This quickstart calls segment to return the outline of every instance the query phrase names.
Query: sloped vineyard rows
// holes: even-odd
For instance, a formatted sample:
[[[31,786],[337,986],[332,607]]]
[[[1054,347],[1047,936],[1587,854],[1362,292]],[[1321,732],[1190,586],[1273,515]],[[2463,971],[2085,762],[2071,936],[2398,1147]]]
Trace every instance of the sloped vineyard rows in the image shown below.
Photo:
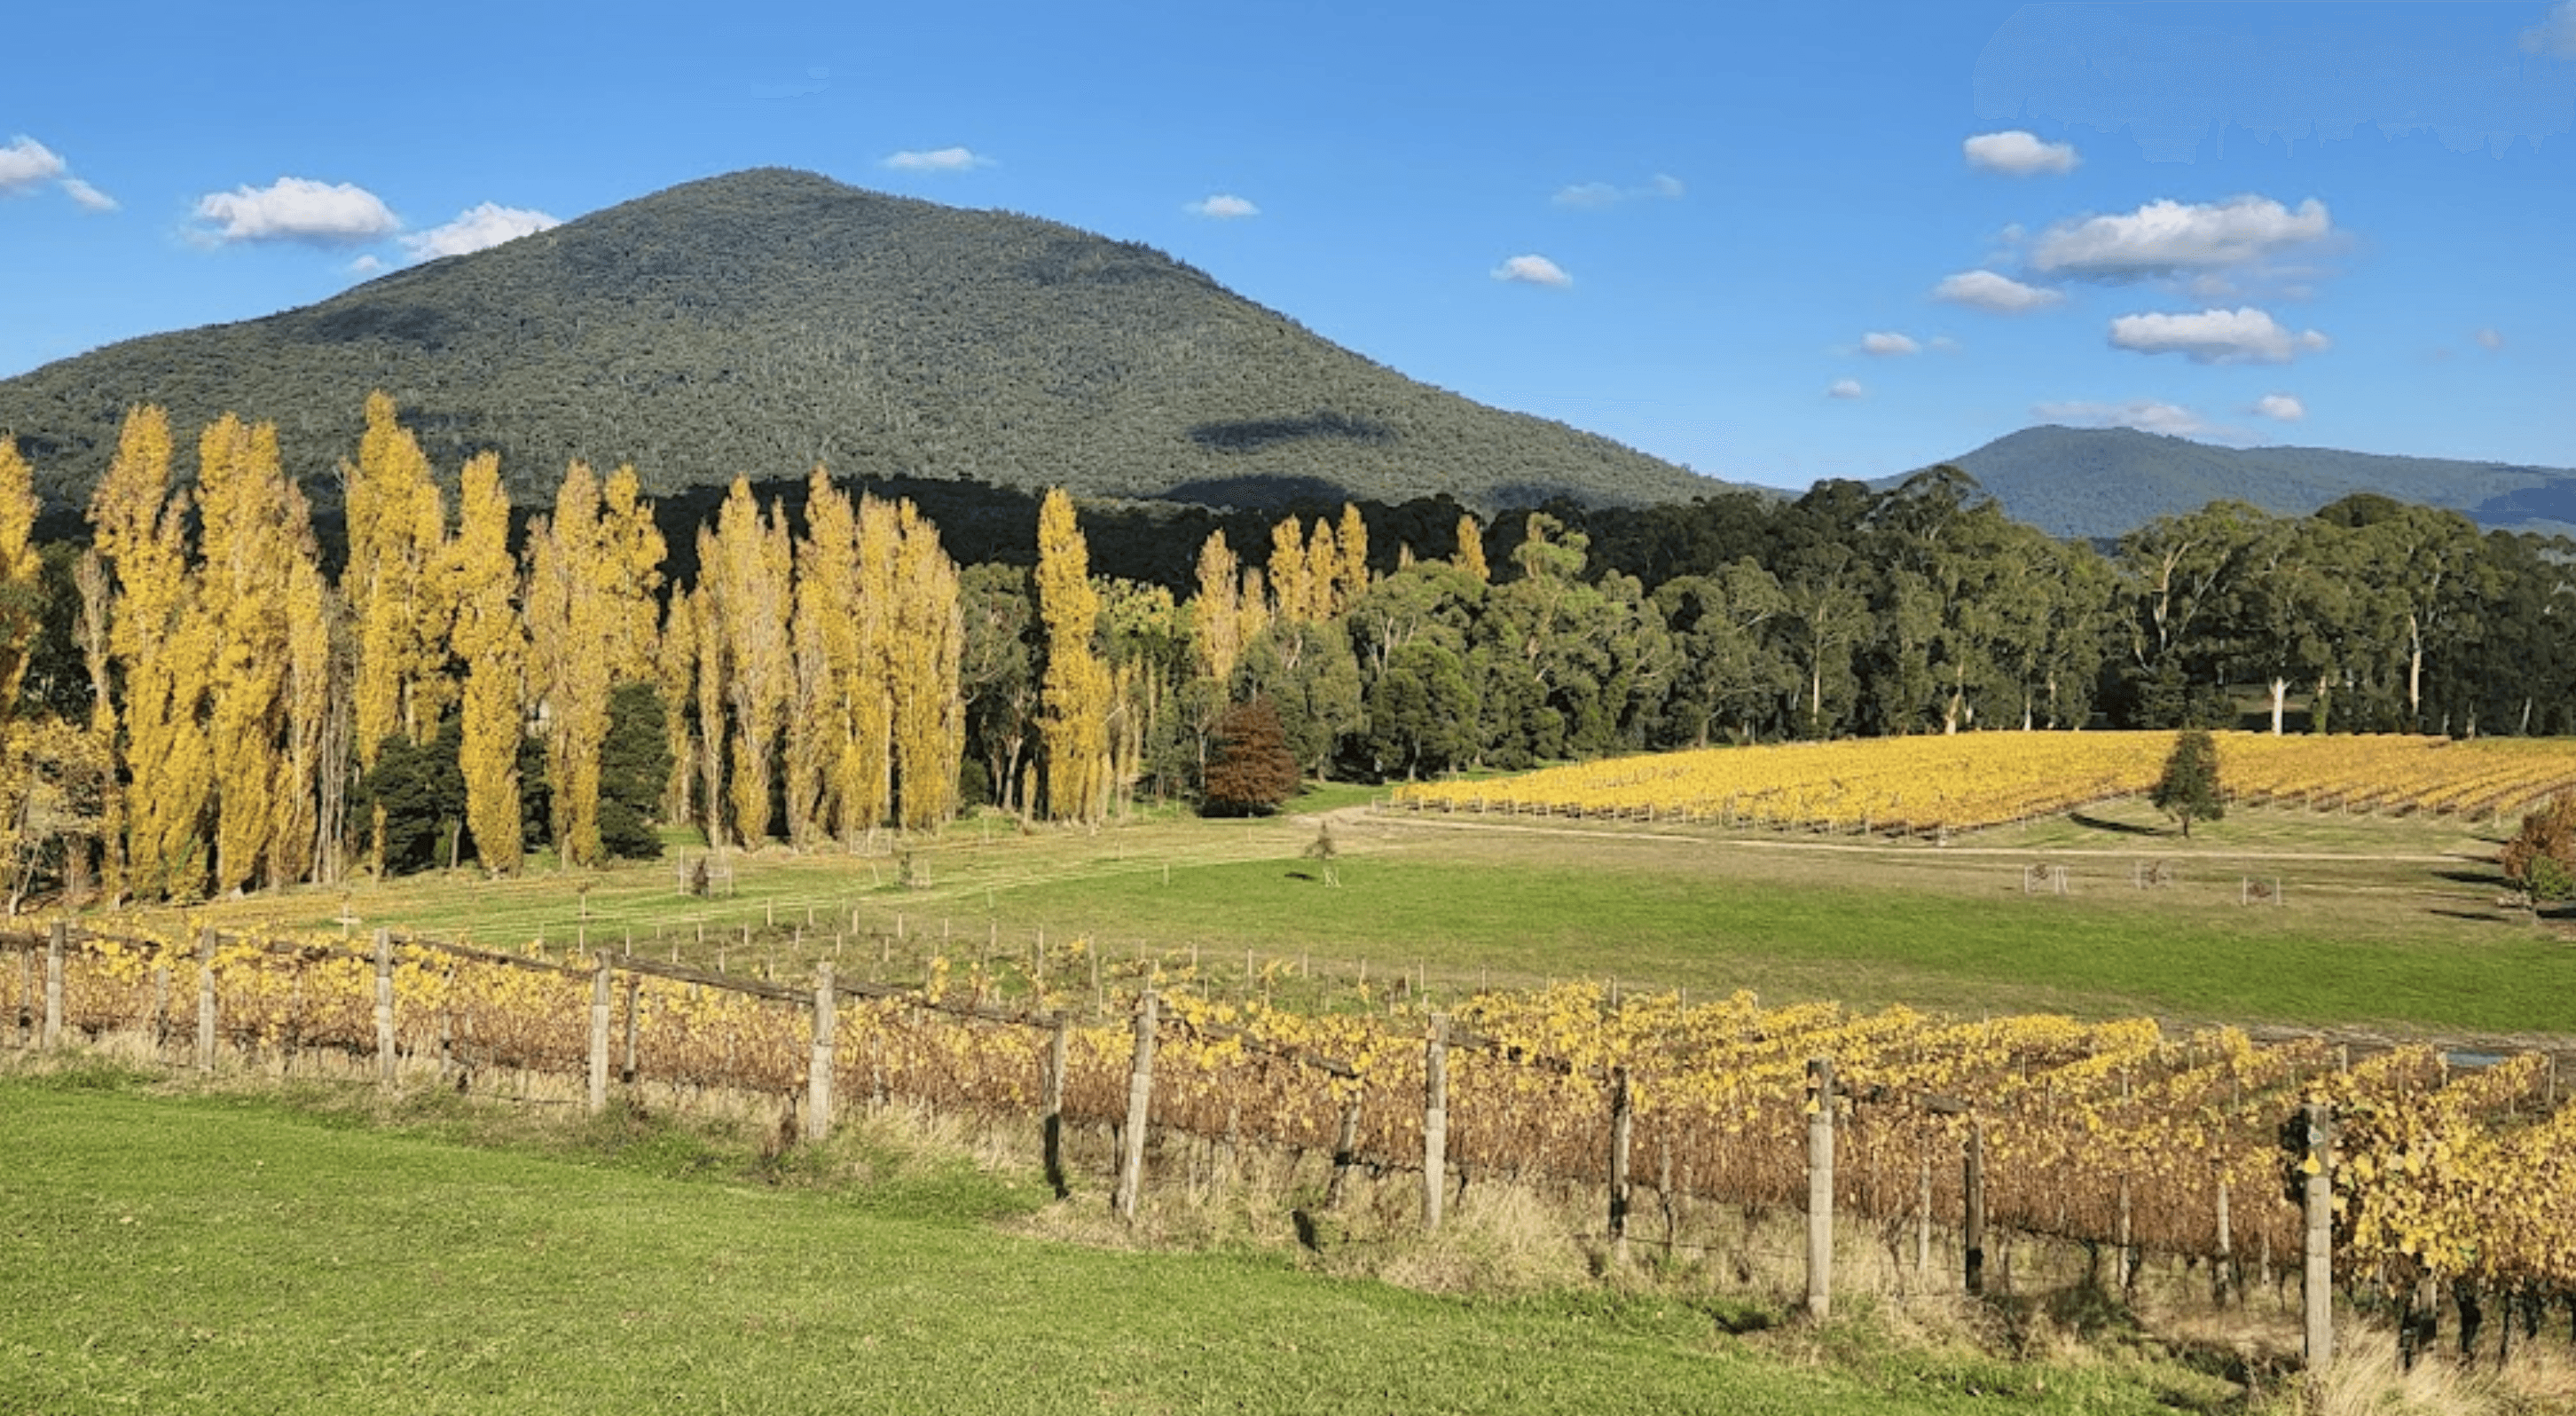
[[[2151,790],[2174,744],[2173,732],[1995,732],[1708,749],[1586,762],[1499,780],[1405,784],[1392,797],[1401,808],[1610,817],[1890,834],[1969,830],[2023,820]],[[2233,801],[2310,808],[2493,817],[2530,807],[2557,791],[2576,788],[2576,743],[2537,739],[2454,740],[2427,736],[2286,736],[2233,732],[2218,734],[2223,787]]]

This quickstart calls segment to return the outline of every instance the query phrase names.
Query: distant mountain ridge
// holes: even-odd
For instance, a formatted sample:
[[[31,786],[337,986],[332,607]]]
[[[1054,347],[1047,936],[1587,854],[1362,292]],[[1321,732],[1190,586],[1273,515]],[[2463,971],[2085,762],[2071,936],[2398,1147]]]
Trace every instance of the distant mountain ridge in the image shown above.
[[[765,168],[684,184],[479,253],[428,262],[277,316],[128,340],[0,382],[0,421],[35,464],[50,514],[81,506],[112,453],[123,410],[146,400],[167,406],[183,441],[225,410],[277,424],[290,468],[325,499],[336,463],[354,456],[367,392],[389,390],[444,476],[475,451],[498,450],[516,501],[549,499],[568,459],[634,464],[656,496],[731,478],[795,479],[819,461],[841,476],[969,479],[1026,489],[1061,483],[1083,496],[1253,507],[1364,497],[1392,503],[1445,494],[1482,510],[1564,496],[1586,504],[1646,504],[1726,490],[1728,485],[1557,422],[1488,407],[1415,381],[1333,344],[1160,252],[1050,222],[866,192],[810,173]]]
[[[2160,516],[2189,512],[2218,499],[2242,500],[2277,514],[2306,514],[2354,492],[2376,492],[2404,501],[2460,510],[2486,528],[2576,535],[2576,469],[2383,455],[2309,447],[2226,448],[2134,430],[2041,426],[2009,434],[1949,461],[1966,471],[2014,517],[2060,537],[2115,538]]]

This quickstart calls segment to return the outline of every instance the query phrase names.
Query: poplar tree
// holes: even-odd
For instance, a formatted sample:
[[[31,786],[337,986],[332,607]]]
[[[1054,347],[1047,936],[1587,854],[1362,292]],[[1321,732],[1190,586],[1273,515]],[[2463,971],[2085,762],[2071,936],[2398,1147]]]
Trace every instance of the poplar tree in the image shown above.
[[[1198,666],[1202,674],[1221,685],[1228,681],[1242,648],[1242,615],[1238,581],[1240,567],[1220,528],[1210,533],[1198,556],[1193,641]]]
[[[523,864],[524,848],[519,761],[526,690],[527,630],[514,601],[519,579],[508,546],[509,500],[495,454],[483,453],[468,461],[461,475],[458,531],[449,548],[444,579],[454,614],[448,647],[467,666],[461,704],[459,764],[466,795],[466,824],[483,868],[495,875],[515,874]]]
[[[1457,524],[1457,551],[1453,562],[1477,583],[1489,583],[1490,569],[1484,552],[1480,525],[1472,514],[1462,513]]]
[[[39,598],[40,559],[29,543],[37,510],[31,467],[19,452],[14,436],[0,433],[0,733],[4,733],[12,719],[25,672],[34,650],[42,620]]]
[[[531,689],[545,705],[547,786],[554,837],[566,865],[589,866],[603,859],[598,826],[600,754],[610,725],[609,700],[618,683],[655,679],[655,591],[659,588],[665,547],[631,467],[621,466],[603,485],[586,464],[576,460],[568,468],[551,517],[530,526],[525,597]]]
[[[1312,617],[1309,567],[1299,523],[1293,515],[1274,525],[1267,573],[1275,619],[1289,623],[1303,623]]]
[[[901,551],[901,522],[896,506],[863,496],[857,508],[855,577],[851,590],[854,635],[841,693],[850,711],[850,732],[840,770],[843,788],[844,836],[854,843],[859,832],[872,831],[888,818],[894,806],[895,751],[893,686],[896,622],[896,567]]]
[[[900,824],[908,830],[930,829],[955,815],[959,767],[966,740],[961,678],[964,631],[958,569],[941,546],[936,529],[906,500],[897,507],[900,550],[894,570],[894,604],[890,688],[892,740]]]
[[[686,591],[676,591],[666,599],[656,660],[656,683],[663,701],[666,743],[673,767],[662,797],[662,820],[685,823],[697,817],[695,785],[699,770],[693,709],[699,654],[695,616]]]
[[[167,894],[193,890],[203,877],[201,824],[213,776],[198,713],[204,694],[210,637],[195,609],[184,534],[187,497],[170,493],[172,439],[166,413],[155,405],[142,405],[128,411],[116,455],[93,493],[88,513],[94,541],[114,580],[107,639],[109,656],[124,685],[125,855],[133,884]]]
[[[353,732],[361,770],[374,768],[385,739],[399,733],[417,746],[432,742],[453,687],[446,674],[451,606],[438,573],[446,547],[445,509],[428,460],[411,433],[399,425],[393,398],[379,390],[366,399],[366,424],[356,465],[342,464],[349,559],[340,584],[357,628]]]
[[[1042,678],[1042,738],[1046,754],[1046,784],[1049,817],[1061,820],[1098,821],[1107,768],[1107,714],[1111,693],[1110,677],[1094,646],[1101,597],[1089,579],[1087,548],[1070,497],[1060,488],[1050,488],[1040,508],[1036,586],[1040,614],[1045,630],[1046,660]]]
[[[281,832],[279,792],[286,673],[289,664],[288,589],[291,565],[314,554],[305,501],[284,474],[273,424],[248,425],[226,413],[200,437],[201,561],[197,600],[214,636],[209,718],[216,801],[215,887],[218,893],[240,890],[269,856]]]
[[[730,804],[735,832],[745,847],[756,847],[767,838],[775,756],[793,672],[789,640],[793,553],[784,520],[775,507],[764,518],[745,478],[735,478],[712,533],[700,531],[701,580],[711,590],[722,655],[724,704],[730,718]]]
[[[805,510],[806,532],[794,545],[793,708],[787,719],[785,793],[790,841],[802,849],[817,832],[845,828],[848,819],[841,766],[852,734],[851,707],[845,692],[856,656],[856,520],[847,496],[832,485],[819,464],[810,475]]]
[[[1345,612],[1366,593],[1371,583],[1368,561],[1368,537],[1365,521],[1355,504],[1346,502],[1342,512],[1337,539],[1340,551],[1340,560],[1335,579],[1335,597],[1336,613]]]
[[[693,642],[696,647],[693,689],[699,730],[697,752],[703,819],[709,846],[722,847],[726,842],[724,747],[724,652],[714,594],[703,582],[708,539],[702,529],[699,544],[702,583],[685,594]]]
[[[1319,516],[1309,537],[1306,554],[1306,619],[1316,622],[1332,619],[1339,613],[1338,590],[1342,567],[1336,536],[1330,523]]]

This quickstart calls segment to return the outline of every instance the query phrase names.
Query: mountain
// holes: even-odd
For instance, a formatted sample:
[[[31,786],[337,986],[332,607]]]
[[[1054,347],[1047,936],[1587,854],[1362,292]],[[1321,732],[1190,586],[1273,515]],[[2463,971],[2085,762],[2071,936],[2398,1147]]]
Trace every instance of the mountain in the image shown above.
[[[818,460],[845,477],[967,479],[1023,489],[1057,484],[1091,497],[1250,507],[1447,495],[1482,509],[1564,495],[1586,504],[1647,504],[1725,489],[1726,485],[1556,422],[1487,407],[1410,379],[1332,344],[1157,251],[1041,220],[870,193],[813,174],[765,168],[689,183],[484,251],[403,269],[301,310],[123,342],[0,382],[0,426],[19,437],[54,516],[81,506],[112,453],[124,409],[146,400],[167,406],[183,441],[225,410],[277,424],[290,469],[327,500],[336,463],[355,454],[367,392],[388,389],[444,474],[484,448],[497,450],[517,501],[549,500],[568,459],[633,464],[655,496],[734,477],[798,479]]]
[[[2117,537],[2157,517],[2188,512],[2220,498],[2242,500],[2278,514],[2305,514],[2354,492],[2375,491],[2399,500],[2457,509],[2485,527],[2576,535],[2576,470],[2384,455],[2305,447],[2225,448],[2133,430],[2042,426],[2013,433],[1950,461],[1972,475],[2014,517],[2058,536]]]

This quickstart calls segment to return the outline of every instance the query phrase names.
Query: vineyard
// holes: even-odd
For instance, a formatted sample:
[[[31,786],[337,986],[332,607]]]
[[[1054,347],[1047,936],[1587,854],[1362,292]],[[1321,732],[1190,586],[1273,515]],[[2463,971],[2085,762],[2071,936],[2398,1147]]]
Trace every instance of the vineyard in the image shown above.
[[[819,1137],[839,1106],[889,1104],[1117,1132],[1140,1158],[1146,1132],[1335,1157],[1334,1165],[1437,1176],[1426,1194],[1491,1180],[1605,1187],[1616,1239],[1639,1191],[1755,1212],[1812,1208],[1809,1133],[1821,1111],[1840,1137],[1827,1177],[1832,1208],[1928,1261],[1936,1231],[1976,1266],[1982,1228],[2086,1245],[2125,1280],[2153,1255],[2204,1268],[2222,1293],[2278,1275],[2301,1255],[2300,1168],[2284,1129],[2305,1103],[2329,1105],[2340,1129],[2331,1161],[2337,1279],[2349,1290],[2401,1304],[2430,1284],[2531,1305],[2576,1296],[2576,1104],[2565,1103],[2552,1055],[2452,1059],[2419,1045],[2352,1060],[2319,1038],[2259,1045],[2231,1028],[2172,1035],[2148,1019],[2091,1024],[2040,1015],[1967,1022],[1898,1009],[1859,1015],[1830,1004],[1765,1009],[1749,994],[1694,1004],[1669,994],[1614,998],[1592,983],[1479,995],[1435,1016],[1415,1000],[1358,994],[1341,1010],[1293,1011],[1199,995],[1178,960],[1104,962],[1085,940],[1062,941],[1009,993],[981,967],[958,979],[937,959],[920,985],[743,978],[620,954],[502,954],[382,935],[377,949],[234,937],[109,937],[0,937],[0,1012],[27,1047],[124,1035],[211,1072],[221,1057],[372,1059],[383,1080],[500,1090],[515,1075],[589,1076],[595,1107],[612,1084],[678,1103],[715,1094],[787,1099]],[[1830,1086],[1814,1087],[1811,1060],[1830,1059]]]
[[[2174,743],[2172,732],[1986,733],[1706,749],[1587,762],[1496,781],[1406,784],[1392,798],[1398,808],[1619,818],[1861,833],[1926,834],[1982,828],[2063,812],[2099,801],[2142,794],[2153,786]],[[2550,739],[2452,739],[2427,736],[2288,736],[2218,733],[2224,787],[2231,800],[2333,810],[2499,817],[2576,786],[2576,744]]]

